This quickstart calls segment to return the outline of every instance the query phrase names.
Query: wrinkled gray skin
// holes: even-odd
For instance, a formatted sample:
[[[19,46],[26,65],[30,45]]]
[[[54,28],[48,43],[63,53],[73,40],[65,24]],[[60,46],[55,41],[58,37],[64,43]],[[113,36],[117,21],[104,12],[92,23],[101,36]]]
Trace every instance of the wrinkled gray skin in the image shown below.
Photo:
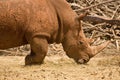
[[[82,30],[81,24],[80,21],[84,16],[79,16],[74,12],[66,1],[67,0],[0,0],[0,36],[1,34],[0,41],[0,49],[5,49],[23,45],[28,44],[30,44],[31,48],[31,52],[29,56],[28,54],[25,59],[25,64],[27,65],[34,64],[38,64],[42,63],[46,55],[48,48],[48,44],[56,42],[57,43],[62,43],[63,47],[66,52],[67,55],[72,58],[77,62],[84,63],[88,62],[89,60],[93,55],[92,56],[93,52],[92,49],[86,39]]]

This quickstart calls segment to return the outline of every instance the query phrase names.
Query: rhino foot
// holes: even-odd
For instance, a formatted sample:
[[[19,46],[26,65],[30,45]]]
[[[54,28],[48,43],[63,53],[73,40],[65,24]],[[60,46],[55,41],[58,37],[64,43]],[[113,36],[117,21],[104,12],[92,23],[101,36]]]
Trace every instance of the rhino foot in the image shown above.
[[[25,57],[25,65],[29,65],[38,64],[42,64],[44,62],[42,61],[35,61],[34,56],[28,55]]]
[[[32,57],[29,55],[28,54],[25,58],[25,65],[29,65],[32,64]]]

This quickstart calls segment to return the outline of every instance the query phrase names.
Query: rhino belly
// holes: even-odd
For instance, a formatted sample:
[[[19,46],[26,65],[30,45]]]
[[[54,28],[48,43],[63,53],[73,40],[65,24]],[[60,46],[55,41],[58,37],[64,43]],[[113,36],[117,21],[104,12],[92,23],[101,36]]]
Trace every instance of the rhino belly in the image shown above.
[[[18,33],[18,32],[10,30],[8,31],[1,29],[0,30],[0,49],[5,49],[19,46],[27,43],[25,40],[25,39],[23,35],[20,35],[23,33],[19,34]]]

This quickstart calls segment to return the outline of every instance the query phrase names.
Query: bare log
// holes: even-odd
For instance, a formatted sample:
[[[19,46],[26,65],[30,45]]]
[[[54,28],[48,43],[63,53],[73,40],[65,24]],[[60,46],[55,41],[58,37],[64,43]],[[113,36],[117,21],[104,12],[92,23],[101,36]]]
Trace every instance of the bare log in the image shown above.
[[[83,18],[83,21],[86,21],[91,22],[95,24],[102,23],[107,23],[112,25],[116,25],[120,26],[120,20],[110,19],[104,18],[97,16],[98,17],[94,16],[87,16]]]

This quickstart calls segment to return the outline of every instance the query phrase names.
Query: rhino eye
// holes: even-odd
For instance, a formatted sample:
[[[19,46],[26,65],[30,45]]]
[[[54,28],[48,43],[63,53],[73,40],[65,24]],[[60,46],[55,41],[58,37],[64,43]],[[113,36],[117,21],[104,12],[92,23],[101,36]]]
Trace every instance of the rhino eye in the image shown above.
[[[82,44],[84,43],[81,41],[79,41],[80,46]]]

